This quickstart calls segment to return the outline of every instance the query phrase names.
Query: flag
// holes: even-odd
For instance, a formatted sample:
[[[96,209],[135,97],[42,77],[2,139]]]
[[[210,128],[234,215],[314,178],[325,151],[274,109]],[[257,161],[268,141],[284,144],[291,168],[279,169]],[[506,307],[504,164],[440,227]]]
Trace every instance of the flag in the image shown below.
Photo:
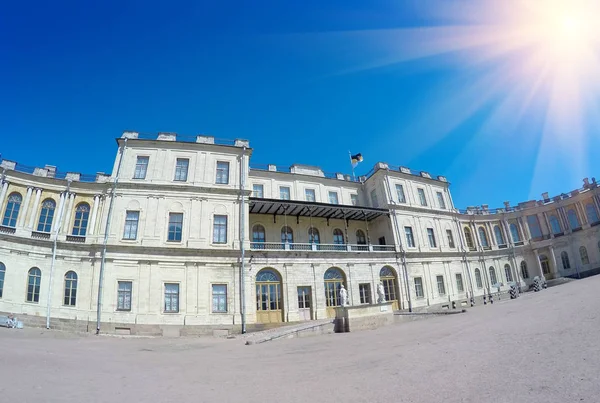
[[[362,154],[360,153],[359,153],[355,155],[351,155],[351,161],[353,168],[357,166],[359,162],[362,162],[363,160]]]

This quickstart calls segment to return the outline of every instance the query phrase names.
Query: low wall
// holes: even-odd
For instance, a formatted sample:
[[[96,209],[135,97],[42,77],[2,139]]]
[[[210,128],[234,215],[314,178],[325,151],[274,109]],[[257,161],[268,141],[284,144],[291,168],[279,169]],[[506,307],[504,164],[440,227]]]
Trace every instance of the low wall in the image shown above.
[[[339,333],[377,328],[394,322],[394,313],[392,307],[392,302],[387,302],[383,303],[377,304],[340,307],[336,308],[336,316],[334,329],[335,333]]]

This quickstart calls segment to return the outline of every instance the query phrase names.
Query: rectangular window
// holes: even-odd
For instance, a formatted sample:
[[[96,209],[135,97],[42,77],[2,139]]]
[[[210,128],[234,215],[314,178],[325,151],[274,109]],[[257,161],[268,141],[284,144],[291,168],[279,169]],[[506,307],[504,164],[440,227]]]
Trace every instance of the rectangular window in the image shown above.
[[[399,204],[400,203],[406,203],[405,193],[404,192],[403,185],[399,184],[396,184],[396,190]]]
[[[416,277],[415,279],[414,277],[415,293],[416,297],[418,298],[422,298],[424,297],[424,293],[422,279],[421,277]]]
[[[133,179],[145,179],[149,162],[149,157],[147,156],[138,156],[137,159]]]
[[[221,284],[212,284],[212,313],[227,313],[227,285]]]
[[[229,162],[219,161],[217,163],[216,179],[216,183],[219,184],[228,184],[229,182]]]
[[[264,197],[264,186],[261,184],[254,184],[253,187],[253,197],[262,198]]]
[[[315,190],[313,189],[305,189],[305,197],[306,201],[311,202],[315,202],[316,200]]]
[[[227,216],[221,215],[214,215],[213,232],[213,243],[219,244],[223,244],[227,243]]]
[[[371,302],[371,295],[370,284],[368,283],[359,284],[360,299],[360,303],[363,304],[370,304]]]
[[[429,243],[431,248],[435,248],[437,246],[436,243],[435,234],[433,228],[427,228],[427,231]]]
[[[329,203],[332,204],[339,204],[338,200],[338,196],[337,192],[331,191],[330,190],[328,194],[329,198]]]
[[[280,188],[280,199],[283,200],[290,200],[290,187],[282,186]]]
[[[179,284],[175,283],[165,283],[165,301],[164,312],[169,313],[175,313],[179,312]]]
[[[118,292],[117,311],[131,311],[132,291],[132,281],[118,281]]]
[[[184,213],[170,213],[169,216],[168,237],[168,241],[176,242],[180,242],[182,239],[183,214]]]
[[[448,242],[448,246],[451,248],[455,248],[455,246],[452,231],[448,229],[449,230],[446,230]]]
[[[124,231],[123,239],[128,240],[136,240],[137,236],[139,217],[139,211],[127,211],[126,214],[125,224]]]
[[[436,276],[438,290],[438,294],[441,295],[445,295],[446,293],[445,288],[444,279],[442,275],[438,275],[440,276]]]
[[[405,228],[404,226],[405,231],[407,246],[408,247],[413,248],[415,247],[415,243],[413,234],[412,227],[410,227],[406,226]]]
[[[446,209],[446,206],[444,198],[442,193],[440,192],[436,192],[437,195],[439,206],[442,209]]]
[[[189,163],[189,159],[179,158],[177,158],[176,163],[175,175],[174,180],[177,181],[187,181]]]
[[[420,201],[421,206],[427,206],[427,202],[424,190],[425,189],[419,188],[417,189]]]
[[[372,190],[370,194],[372,205],[372,207],[376,208],[380,206],[378,206],[378,201],[377,196],[375,188],[374,190]]]
[[[457,291],[462,293],[463,292],[464,292],[463,280],[462,279],[462,274],[458,273],[457,272],[456,277]]]
[[[352,194],[350,195],[351,199],[351,204],[355,206],[359,205],[358,204],[358,195],[356,194]]]

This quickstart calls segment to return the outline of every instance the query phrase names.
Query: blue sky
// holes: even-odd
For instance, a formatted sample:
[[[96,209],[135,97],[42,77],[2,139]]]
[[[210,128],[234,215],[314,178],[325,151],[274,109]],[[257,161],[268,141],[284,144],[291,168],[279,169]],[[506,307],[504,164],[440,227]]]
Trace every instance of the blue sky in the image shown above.
[[[598,136],[589,135],[579,158],[586,161],[580,169],[569,169],[574,155],[566,156],[560,146],[546,146],[544,160],[553,161],[544,169],[535,169],[546,120],[545,99],[541,94],[524,111],[512,111],[513,104],[502,103],[509,92],[500,85],[484,98],[472,83],[498,66],[488,62],[464,64],[464,54],[436,54],[402,60],[401,54],[420,48],[406,35],[396,35],[398,29],[443,24],[444,13],[431,13],[441,1],[307,1],[299,2],[266,1],[254,2],[211,1],[167,2],[135,1],[123,2],[11,2],[4,4],[0,19],[0,89],[0,151],[3,157],[28,165],[56,164],[59,169],[87,173],[110,171],[116,151],[115,139],[124,129],[150,133],[165,131],[191,135],[205,133],[221,138],[248,138],[254,150],[253,163],[289,166],[294,163],[317,165],[329,172],[350,172],[348,151],[361,152],[366,160],[356,169],[358,174],[368,171],[377,160],[449,177],[456,207],[486,203],[495,208],[507,199],[514,203],[540,196],[541,192],[560,193],[580,187],[582,176],[593,176],[599,165],[591,157],[593,148],[598,149]],[[397,51],[398,61],[379,63]]]

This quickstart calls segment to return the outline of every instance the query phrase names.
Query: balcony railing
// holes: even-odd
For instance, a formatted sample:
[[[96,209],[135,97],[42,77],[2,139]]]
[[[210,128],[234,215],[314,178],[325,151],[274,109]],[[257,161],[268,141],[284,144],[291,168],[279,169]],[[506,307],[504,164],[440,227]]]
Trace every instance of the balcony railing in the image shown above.
[[[48,232],[44,232],[32,231],[31,234],[31,238],[40,239],[50,239],[50,235],[52,235]]]
[[[67,235],[66,237],[66,241],[70,242],[85,243],[86,236],[83,236]]]
[[[335,252],[395,252],[395,246],[391,245],[339,244],[302,243],[261,242],[251,242],[250,245],[251,250],[286,251],[312,251]]]
[[[13,234],[14,234],[16,230],[14,227],[4,226],[0,225],[0,233]]]

